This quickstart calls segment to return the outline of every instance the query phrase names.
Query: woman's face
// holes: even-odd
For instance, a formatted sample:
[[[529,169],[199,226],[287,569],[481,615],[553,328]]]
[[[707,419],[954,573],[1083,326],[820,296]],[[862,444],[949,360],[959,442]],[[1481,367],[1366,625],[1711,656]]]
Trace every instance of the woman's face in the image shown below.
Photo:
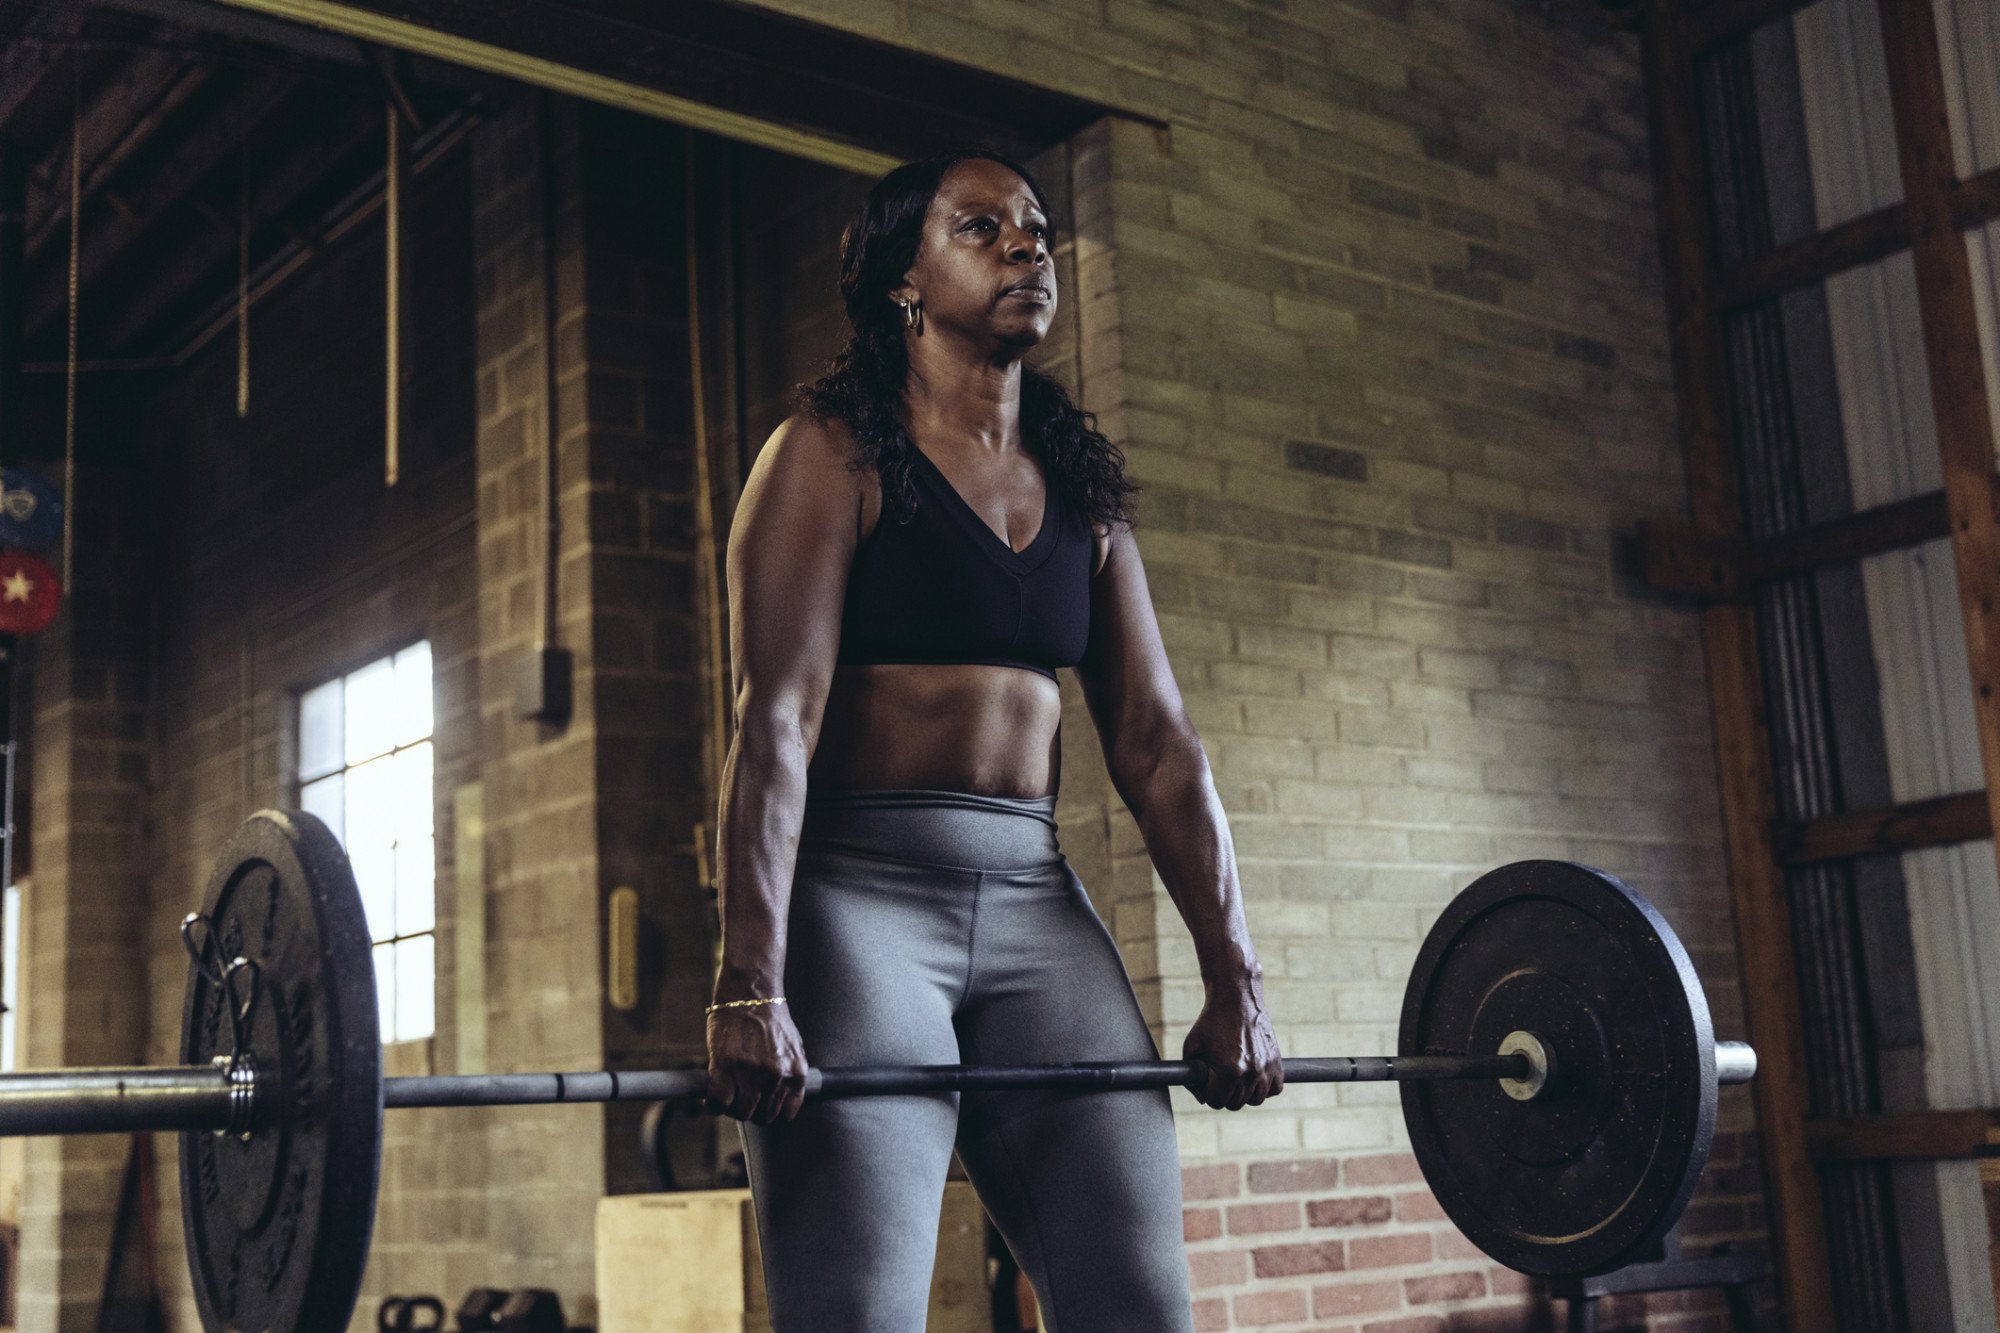
[[[1049,253],[1048,222],[1027,183],[1005,165],[986,159],[972,159],[955,164],[943,177],[924,220],[918,251],[905,283],[890,294],[891,301],[913,295],[920,301],[926,330],[948,330],[1004,346],[1031,347],[1045,338],[1057,307],[1057,283]]]

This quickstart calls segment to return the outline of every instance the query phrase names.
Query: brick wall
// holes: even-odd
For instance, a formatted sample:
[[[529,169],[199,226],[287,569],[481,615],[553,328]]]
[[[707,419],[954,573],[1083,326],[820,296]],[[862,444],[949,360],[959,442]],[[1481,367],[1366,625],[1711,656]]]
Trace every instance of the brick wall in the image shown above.
[[[1580,8],[1474,0],[1137,3],[774,0],[765,6],[1126,107],[1169,122],[1165,134],[1125,121],[1083,138],[1073,156],[1084,260],[1108,276],[1072,290],[1108,302],[1085,315],[1083,395],[1128,450],[1141,495],[1139,537],[1169,653],[1226,803],[1281,1041],[1293,1052],[1392,1049],[1401,987],[1423,931],[1454,890],[1491,865],[1526,856],[1579,858],[1621,873],[1660,904],[1694,953],[1725,1035],[1742,1031],[1697,624],[1687,610],[1649,595],[1631,575],[1620,545],[1640,517],[1684,512],[1635,44]],[[1180,1100],[1191,1246],[1203,1326],[1421,1329],[1518,1323],[1522,1284],[1477,1255],[1443,1222],[1413,1173],[1392,1087],[1296,1088],[1255,1114],[1213,1115]],[[1201,1003],[1191,946],[1114,800],[1093,874],[1169,1055]],[[1692,1241],[1756,1236],[1762,1227],[1748,1094],[1726,1091],[1716,1169],[1688,1221]],[[1072,703],[1064,791],[1065,845],[1088,844],[1098,788],[1067,790],[1091,735]],[[1652,1326],[1709,1318],[1709,1303],[1656,1298]]]

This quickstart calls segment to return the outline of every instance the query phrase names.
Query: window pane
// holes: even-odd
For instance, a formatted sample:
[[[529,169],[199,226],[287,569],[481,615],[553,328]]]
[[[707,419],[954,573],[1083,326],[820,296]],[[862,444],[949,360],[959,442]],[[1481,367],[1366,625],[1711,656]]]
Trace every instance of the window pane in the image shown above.
[[[345,846],[345,838],[344,773],[336,772],[329,776],[308,784],[301,789],[301,805],[304,810],[320,818]]]
[[[1879,17],[1873,0],[1821,0],[1700,58],[1695,64],[1718,261],[1728,265],[1897,202],[1902,194]]]
[[[356,764],[387,752],[394,746],[397,727],[397,708],[396,673],[392,659],[384,659],[352,673],[345,678],[346,700],[345,750],[347,763]]]
[[[4,966],[4,984],[0,986],[0,1003],[4,1003],[5,1013],[0,1018],[0,1069],[13,1072],[18,1063],[16,1018],[19,1002],[19,973],[24,961],[20,954],[20,890],[18,885],[7,885],[0,897],[0,966]]]
[[[1966,234],[1985,382],[1996,448],[2000,451],[2000,220]]]
[[[395,745],[406,745],[429,736],[432,729],[432,657],[429,642],[419,642],[395,656],[395,727],[393,738]]]
[[[1733,407],[1746,489],[1746,524],[1751,536],[1767,537],[1939,489],[1942,480],[1912,256],[1906,251],[1729,315],[1725,326]]]
[[[1984,785],[1973,694],[1952,548],[1945,538],[1872,557],[1862,563],[1868,624],[1878,678],[1891,798],[1898,804],[1979,789]]]
[[[433,829],[433,748],[430,742],[422,742],[393,756],[394,771],[393,776],[396,821],[393,827],[399,839],[430,835]]]
[[[1934,8],[1943,65],[1944,91],[1950,119],[1957,173],[1963,178],[2000,165],[2000,82],[1992,74],[2000,65],[2000,7],[1991,0],[1941,0]]]
[[[342,703],[343,693],[342,682],[335,680],[310,690],[302,696],[300,706],[300,777],[309,780],[337,770],[346,763]]]
[[[2000,1095],[2000,990],[1991,983],[2000,962],[1994,943],[2000,935],[2000,884],[1992,841],[1981,841],[1903,853],[1900,859],[1906,884],[1915,978],[1922,1013],[1922,1106],[1962,1109],[1990,1107]],[[1987,1210],[1976,1162],[1952,1162],[1921,1168],[1933,1174],[1930,1215],[1921,1226],[1943,1239],[1942,1273],[1924,1272],[1921,1278],[1949,1288],[1954,1310],[1976,1309],[1993,1283]],[[1977,1326],[1991,1327],[1989,1313]]]
[[[434,995],[435,989],[434,936],[422,935],[396,943],[396,1040],[413,1040],[430,1036],[434,1029]]]
[[[381,941],[394,935],[395,903],[395,837],[398,819],[395,757],[386,756],[347,770],[346,831],[345,843],[362,894],[373,938]]]
[[[1822,230],[1897,202],[1902,196],[1900,167],[1894,136],[1886,58],[1875,0],[1820,0],[1793,15],[1792,23],[1817,229]]]
[[[398,842],[395,859],[395,931],[397,935],[412,935],[431,930],[434,926],[434,847],[432,837],[427,834],[419,838]]]
[[[396,1000],[395,978],[396,974],[396,944],[377,944],[373,950],[373,956],[381,1035],[383,1043],[395,1040]]]

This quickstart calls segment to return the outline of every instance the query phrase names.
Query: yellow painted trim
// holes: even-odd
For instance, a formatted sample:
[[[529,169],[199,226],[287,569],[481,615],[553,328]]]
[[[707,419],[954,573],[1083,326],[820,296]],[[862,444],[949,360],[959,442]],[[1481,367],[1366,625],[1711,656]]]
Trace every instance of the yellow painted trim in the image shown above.
[[[899,158],[657,90],[383,15],[332,0],[220,0],[225,4],[456,64],[870,176],[879,176],[902,162]]]

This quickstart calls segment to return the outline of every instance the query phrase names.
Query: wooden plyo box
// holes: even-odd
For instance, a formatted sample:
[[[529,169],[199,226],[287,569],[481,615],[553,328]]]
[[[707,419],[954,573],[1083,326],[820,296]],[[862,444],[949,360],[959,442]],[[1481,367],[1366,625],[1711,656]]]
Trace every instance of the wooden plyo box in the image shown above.
[[[770,1333],[754,1217],[748,1189],[611,1196],[600,1200],[596,1218],[596,1280],[600,1333]],[[992,1333],[984,1213],[970,1184],[957,1180],[946,1182],[926,1333]]]

